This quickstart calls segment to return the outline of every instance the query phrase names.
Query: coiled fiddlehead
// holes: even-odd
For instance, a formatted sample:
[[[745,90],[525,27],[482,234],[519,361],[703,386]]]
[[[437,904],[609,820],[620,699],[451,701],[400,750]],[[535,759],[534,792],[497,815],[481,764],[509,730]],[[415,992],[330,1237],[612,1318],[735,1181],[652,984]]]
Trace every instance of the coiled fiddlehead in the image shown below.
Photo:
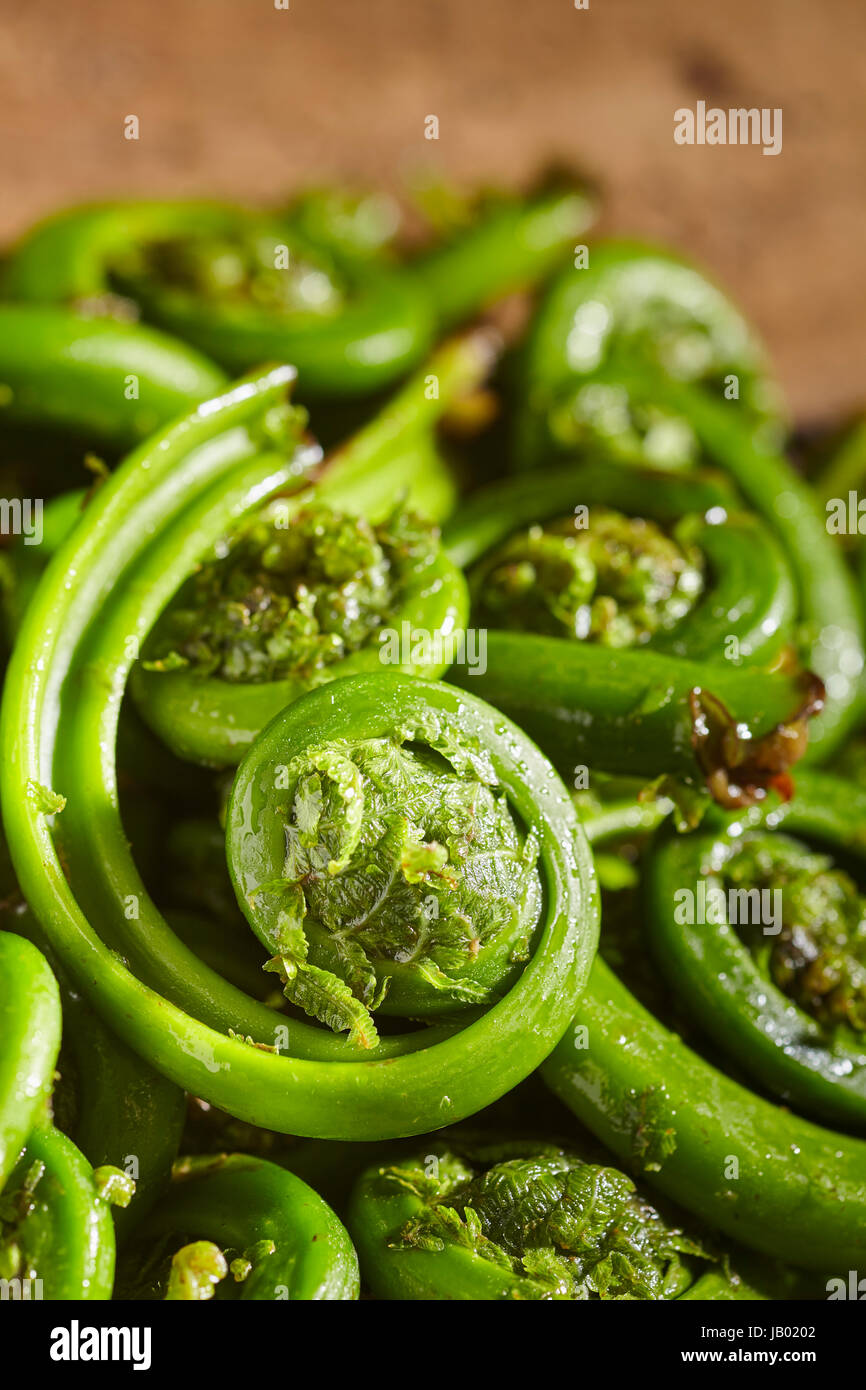
[[[287,218],[214,203],[143,203],[94,206],[70,210],[33,231],[11,258],[4,277],[6,292],[12,298],[61,303],[103,302],[117,292],[138,302],[146,317],[193,344],[234,372],[265,361],[292,361],[300,371],[306,392],[349,393],[377,390],[412,365],[429,345],[433,318],[426,294],[407,273],[372,262],[337,264],[331,248],[311,246]]]
[[[347,1231],[325,1202],[304,1182],[271,1162],[243,1154],[225,1154],[212,1157],[186,1157],[176,1161],[171,1189],[154,1210],[123,1255],[118,1270],[119,1298],[166,1298],[170,1300],[203,1301],[213,1297],[246,1300],[352,1300],[358,1297],[358,1261]]]
[[[619,371],[643,367],[650,376],[690,383],[709,397],[720,397],[732,373],[737,379],[738,400],[751,426],[770,438],[778,438],[780,403],[778,391],[768,377],[765,354],[752,329],[726,296],[692,265],[669,252],[632,242],[610,241],[589,247],[587,264],[567,269],[552,285],[533,326],[526,348],[524,390],[517,430],[516,461],[520,467],[537,467],[546,453],[565,446],[565,436],[620,453],[630,444],[647,459],[687,457],[695,442],[688,425],[667,412],[664,397],[656,403],[632,401],[617,384]]]
[[[863,668],[863,642],[859,606],[843,560],[827,533],[823,512],[813,492],[778,451],[778,430],[760,351],[738,313],[693,268],[638,247],[616,244],[591,250],[589,269],[568,270],[552,287],[535,320],[526,347],[516,464],[527,469],[547,468],[552,461],[600,451],[614,463],[661,464],[688,469],[704,461],[729,474],[746,506],[761,517],[784,551],[796,587],[798,611],[797,644],[804,665],[821,677],[826,691],[824,708],[810,728],[810,758],[826,758],[837,748],[857,717],[858,684]]]
[[[864,795],[827,774],[810,773],[800,781],[795,801],[770,813],[753,813],[730,824],[717,817],[690,836],[662,836],[649,855],[646,877],[647,927],[660,969],[719,1046],[783,1101],[822,1120],[863,1131],[866,1121],[866,914],[859,884],[825,852],[831,848],[859,868],[863,855]],[[690,897],[703,890],[699,909]]]
[[[268,361],[287,361],[296,365],[303,397],[365,394],[383,388],[412,367],[428,349],[435,329],[462,321],[511,289],[536,282],[554,265],[589,221],[590,205],[585,196],[566,189],[529,201],[502,199],[452,244],[440,247],[415,266],[399,264],[347,230],[346,213],[312,194],[284,211],[263,212],[217,203],[133,203],[73,208],[34,230],[12,254],[2,279],[8,297],[33,301],[94,304],[110,311],[116,293],[134,301],[146,318],[196,346],[234,373]]]
[[[412,379],[373,421],[325,462],[314,487],[280,498],[236,529],[234,536],[220,536],[158,624],[133,675],[132,688],[141,715],[167,745],[181,757],[217,766],[237,763],[260,729],[282,708],[306,690],[341,676],[380,669],[383,657],[380,637],[407,629],[446,639],[444,652],[433,641],[418,655],[411,644],[395,666],[406,673],[438,677],[448,668],[450,644],[464,628],[468,604],[463,578],[440,546],[437,529],[393,504],[400,494],[434,517],[450,507],[452,484],[436,450],[431,431],[443,411],[482,378],[491,358],[490,339],[479,333],[441,349],[421,376]],[[426,386],[432,374],[438,385],[433,396]]]
[[[538,834],[545,906],[529,960],[508,993],[458,1033],[452,1025],[382,1039],[365,1053],[342,1038],[269,1009],[219,979],[176,940],[143,888],[118,817],[113,749],[119,703],[136,647],[204,548],[271,492],[303,481],[297,457],[287,452],[280,404],[290,373],[279,370],[240,384],[130,457],[95,496],[69,540],[53,561],[27,611],[7,679],[5,717],[7,787],[4,792],[10,846],[23,889],[65,967],[118,1034],[174,1082],[253,1123],[300,1134],[367,1138],[411,1133],[476,1110],[530,1071],[560,1033],[595,948],[594,890],[590,865],[564,792],[549,766],[508,722],[478,701],[447,687],[381,674],[323,687],[302,697],[305,709],[322,712],[321,735],[346,698],[340,737],[383,738],[416,719],[418,729],[437,721],[458,743],[471,731],[527,831]],[[60,815],[44,788],[55,781],[73,792]],[[304,722],[300,700],[281,718]],[[63,853],[66,872],[61,871],[54,835]]]
[[[543,889],[536,862],[541,849],[532,819],[519,828],[501,782],[499,739],[491,749],[470,735],[471,708],[451,716],[435,695],[429,702],[409,683],[374,677],[340,682],[313,706],[309,699],[279,716],[256,742],[238,772],[227,811],[227,855],[239,902],[272,957],[265,968],[277,972],[291,1001],[336,1030],[350,1029],[350,1040],[370,1048],[378,1041],[371,1010],[410,1018],[429,1017],[501,999],[530,955],[541,910]],[[371,719],[371,708],[378,699],[383,709]]]
[[[284,528],[276,529],[273,519],[261,514],[230,539],[228,554],[201,567],[157,626],[133,683],[141,714],[177,754],[204,762],[234,761],[264,722],[301,693],[333,678],[381,666],[380,636],[402,628],[457,635],[465,624],[467,605],[462,577],[443,553],[435,527],[399,507],[377,525],[311,500],[296,508]],[[448,660],[413,659],[409,654],[400,669],[434,677],[444,673]]]
[[[782,551],[758,519],[739,511],[725,480],[708,475],[665,474],[584,462],[530,479],[519,479],[477,495],[449,525],[446,537],[452,556],[468,568],[476,624],[489,623],[485,671],[461,668],[459,678],[518,720],[566,773],[583,764],[618,772],[675,773],[693,780],[700,776],[723,805],[748,804],[774,787],[789,795],[788,767],[803,753],[805,720],[820,703],[819,683],[776,671],[795,618],[794,584]]]
[[[561,1146],[526,1140],[464,1139],[456,1133],[452,1141],[434,1143],[428,1151],[371,1166],[358,1180],[351,1199],[348,1221],[358,1248],[365,1282],[376,1297],[392,1299],[579,1300],[749,1299],[763,1296],[720,1263],[718,1255],[654,1210],[622,1171],[586,1160]]]
[[[681,1040],[679,1018],[674,1031],[645,1007],[600,955],[572,1025],[541,1070],[550,1088],[623,1162],[684,1207],[753,1249],[818,1271],[860,1261],[866,1248],[866,1211],[862,1178],[866,1165],[866,1143],[815,1124],[781,1107],[728,1075]],[[729,1010],[724,1043],[757,1077],[773,1075],[774,1090],[782,1077],[786,1091],[799,1067],[801,1086],[826,1099],[833,1091],[828,1077],[806,1076],[807,1042],[768,1068],[773,1016],[779,1017],[769,982],[764,991],[769,1008],[767,1032],[762,1035],[763,1007],[753,992],[735,1002],[709,965],[701,975],[701,1002],[683,997],[684,1008],[700,1010],[700,1026],[722,1035],[722,1023],[709,1021],[708,1012]],[[622,833],[633,834],[641,819],[626,803],[585,825],[594,847]],[[691,835],[682,836],[669,851],[663,834],[661,869],[666,875],[673,854],[687,865],[692,856]],[[804,775],[804,809],[792,802],[793,824],[811,822],[817,788],[810,792],[812,774]],[[716,928],[707,925],[702,942],[714,963],[718,963]],[[798,1026],[792,1013],[784,1021],[783,1052]],[[695,862],[702,860],[698,847],[714,837],[711,829],[695,842]],[[658,889],[651,856],[647,880],[654,897]],[[756,808],[739,818],[746,825],[753,816],[759,825],[763,814]],[[836,1092],[836,1114],[853,1107]],[[678,886],[698,891],[687,866],[686,877]],[[645,965],[645,943],[640,935],[635,949]],[[785,808],[775,809],[768,819],[784,818]],[[682,964],[669,967],[681,979]]]

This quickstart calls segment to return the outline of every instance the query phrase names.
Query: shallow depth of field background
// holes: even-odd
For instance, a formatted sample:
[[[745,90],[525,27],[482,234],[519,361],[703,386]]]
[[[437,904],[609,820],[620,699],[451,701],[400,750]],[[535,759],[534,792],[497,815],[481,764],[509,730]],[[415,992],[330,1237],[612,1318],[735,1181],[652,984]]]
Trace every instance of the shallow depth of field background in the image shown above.
[[[344,178],[398,184],[401,177],[431,168],[465,182],[518,182],[552,159],[578,164],[599,181],[605,194],[604,230],[660,238],[697,256],[731,289],[763,332],[798,419],[817,424],[866,402],[866,2],[859,0],[590,0],[589,11],[575,11],[574,0],[290,0],[289,11],[275,10],[273,0],[78,0],[73,4],[0,0],[0,236],[7,238],[61,203],[118,194],[217,194],[265,200],[304,182]],[[758,147],[677,147],[673,141],[673,111],[700,99],[717,106],[783,107],[784,150],[778,158],[764,157]],[[140,141],[123,140],[123,119],[133,113],[141,120]],[[424,141],[424,117],[439,117],[440,141]]]

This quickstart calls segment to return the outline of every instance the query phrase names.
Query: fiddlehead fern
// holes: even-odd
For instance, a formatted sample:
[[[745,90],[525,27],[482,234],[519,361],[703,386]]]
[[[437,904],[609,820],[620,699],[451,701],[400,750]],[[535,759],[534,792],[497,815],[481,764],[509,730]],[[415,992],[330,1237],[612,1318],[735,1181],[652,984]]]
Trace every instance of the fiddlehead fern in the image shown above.
[[[112,293],[133,300],[145,317],[196,346],[231,371],[242,371],[265,361],[288,361],[297,366],[303,397],[364,394],[383,388],[414,365],[429,347],[434,328],[462,322],[505,292],[536,282],[559,260],[590,219],[590,203],[582,194],[569,190],[541,195],[531,202],[505,198],[493,204],[465,234],[411,266],[380,254],[374,242],[347,229],[346,213],[311,194],[296,207],[270,213],[213,203],[111,204],[72,209],[35,229],[13,253],[4,273],[6,295],[37,302],[94,303],[110,310]]]
[[[298,695],[338,676],[379,668],[382,660],[380,637],[407,627],[451,636],[463,629],[467,608],[463,579],[441,550],[437,528],[399,506],[377,524],[309,499],[283,525],[262,514],[219,544],[220,557],[201,566],[160,621],[149,642],[134,687],[142,715],[177,754],[205,762],[233,761],[267,719]],[[414,659],[409,655],[399,666],[412,674],[441,676],[449,661]]]
[[[516,463],[528,469],[546,468],[551,462],[601,450],[612,462],[685,467],[707,462],[729,474],[746,506],[762,518],[783,549],[795,584],[798,608],[797,643],[804,665],[816,672],[826,687],[825,707],[810,729],[811,758],[827,758],[852,727],[863,664],[863,641],[858,603],[843,561],[827,533],[824,514],[813,493],[778,450],[778,432],[761,355],[740,315],[694,269],[627,245],[612,245],[591,251],[589,270],[569,270],[552,286],[527,341]],[[623,301],[626,285],[636,292]]]
[[[227,853],[239,902],[272,958],[265,968],[278,973],[288,999],[335,1030],[350,1030],[350,1040],[370,1048],[378,1039],[370,1012],[376,1009],[408,1018],[428,1017],[498,1000],[530,956],[544,891],[536,863],[540,847],[532,822],[519,828],[497,772],[497,750],[470,736],[468,719],[449,717],[436,701],[426,702],[411,684],[375,677],[339,683],[314,708],[309,700],[278,717],[252,748],[235,779],[227,814]],[[379,699],[383,708],[379,720],[370,720],[370,704]]]
[[[210,1157],[187,1157],[176,1161],[172,1186],[122,1256],[118,1273],[119,1298],[160,1298],[189,1301],[231,1298],[246,1300],[352,1300],[358,1297],[358,1263],[354,1248],[342,1223],[310,1187],[287,1171],[267,1161],[240,1153]]]
[[[720,1047],[783,1101],[818,1118],[862,1131],[866,1124],[866,913],[858,883],[826,852],[830,847],[860,866],[866,801],[860,793],[826,774],[807,774],[792,805],[767,816],[757,813],[727,825],[720,817],[687,837],[662,836],[649,855],[646,882],[648,931],[660,968]],[[689,894],[701,894],[701,905],[694,905]]]
[[[477,495],[449,525],[446,537],[452,556],[468,567],[475,623],[489,625],[485,671],[461,668],[460,679],[512,715],[568,773],[580,764],[622,772],[673,772],[690,779],[702,778],[723,805],[748,804],[774,787],[789,795],[788,767],[803,753],[805,720],[820,704],[820,685],[777,670],[785,643],[792,637],[795,603],[793,580],[781,550],[758,520],[733,509],[731,491],[713,476],[652,473],[579,462],[535,480],[519,479]],[[736,712],[739,733],[726,709]]]
[[[188,666],[230,682],[258,682],[322,672],[328,666],[359,650],[385,621],[418,573],[428,577],[435,554],[435,534],[417,518],[398,507],[378,525],[313,503],[296,514],[281,534],[259,519],[227,540],[225,557],[200,567],[192,578],[188,598],[178,603],[165,623],[161,645],[152,645],[154,666]]]
[[[529,959],[508,992],[458,1033],[452,1025],[385,1038],[366,1052],[318,1027],[280,1016],[221,981],[175,939],[143,888],[117,815],[113,746],[119,700],[133,656],[130,633],[142,637],[210,538],[223,534],[229,520],[298,477],[298,460],[267,451],[287,374],[278,371],[239,386],[134,456],[101,488],[47,573],[24,619],[7,685],[6,733],[16,750],[7,761],[9,842],[24,889],[62,961],[118,1033],[174,1081],[242,1117],[275,1129],[345,1138],[409,1133],[476,1110],[530,1070],[559,1034],[592,955],[595,931],[593,880],[565,795],[549,766],[510,724],[478,701],[446,687],[379,674],[312,690],[280,718],[303,726],[314,702],[319,737],[343,712],[338,737],[380,739],[416,720],[419,730],[436,723],[454,739],[470,728],[526,831],[536,830],[545,903]],[[60,784],[77,787],[52,831],[43,803],[11,791],[20,774],[44,767]],[[67,691],[84,678],[75,701],[64,701],[57,681],[62,670]],[[157,539],[149,536],[144,514],[160,519]],[[53,832],[61,843],[67,874],[60,872]],[[291,741],[280,760],[292,762]],[[130,962],[140,980],[108,947]],[[443,1114],[443,1076],[449,1088]],[[46,624],[43,602],[55,616]]]
[[[674,1032],[658,1016],[656,988],[648,1010],[602,957],[596,958],[586,992],[570,1029],[541,1070],[546,1082],[578,1118],[626,1164],[684,1207],[755,1250],[819,1271],[849,1260],[855,1268],[866,1247],[866,1212],[862,1180],[866,1155],[865,1142],[810,1122],[750,1090],[747,1078],[753,1074],[790,1094],[797,1081],[814,1109],[833,1103],[835,1116],[854,1114],[856,1071],[847,1095],[843,1076],[848,1067],[835,1067],[828,1047],[820,1064],[808,1021],[780,1008],[770,982],[763,980],[759,994],[742,959],[730,958],[748,992],[739,996],[715,973],[726,939],[713,924],[701,928],[701,953],[709,951],[706,970],[692,962],[692,988],[701,987],[701,998],[676,995],[678,1007]],[[689,878],[715,834],[712,829],[672,841],[662,831],[660,867],[656,870],[651,845],[647,881],[653,916],[668,904],[656,896],[676,857],[685,877],[677,877],[677,888],[697,892],[700,878]],[[743,1082],[735,1080],[680,1039],[682,1011],[695,1011],[700,1029],[711,1030],[747,1069]],[[593,844],[603,846],[607,837],[633,833],[639,820],[624,807],[585,824]],[[822,824],[827,813],[814,811],[813,774],[804,775],[804,808],[800,811],[800,791],[791,806],[792,824]],[[688,951],[676,943],[677,962],[665,968],[682,983]],[[646,962],[645,938],[639,933],[635,950],[625,954],[626,966]],[[738,818],[744,832],[751,817],[760,826],[763,812],[755,809]],[[785,819],[785,808],[775,808],[767,820]],[[783,1026],[775,1061],[775,1025]],[[666,930],[669,945],[684,929]]]
[[[408,674],[439,676],[448,668],[451,646],[465,624],[467,601],[463,577],[441,548],[437,528],[393,503],[401,493],[434,516],[451,502],[447,474],[436,454],[431,431],[443,411],[482,378],[491,360],[491,342],[485,335],[472,335],[441,350],[429,363],[430,370],[411,380],[374,420],[324,463],[314,489],[277,500],[227,538],[221,535],[155,629],[133,678],[133,691],[141,715],[179,756],[214,765],[236,764],[259,730],[284,706],[306,690],[340,676],[380,669],[386,653],[379,639],[394,633],[423,631],[434,639],[418,654],[412,645],[392,664]],[[426,388],[431,371],[439,387],[432,397]]]
[[[139,445],[114,473],[94,458],[89,493],[53,499],[38,556],[13,546],[3,565],[10,661],[1,720],[3,813],[22,887],[4,906],[47,959],[0,943],[4,1053],[0,1071],[2,1275],[49,1278],[48,1297],[109,1296],[116,1230],[126,1249],[115,1293],[128,1298],[275,1300],[357,1297],[357,1269],[347,1232],[302,1177],[340,1206],[354,1168],[374,1162],[356,1190],[351,1219],[372,1290],[387,1297],[664,1300],[762,1296],[748,1256],[727,1256],[640,1194],[642,1175],[697,1216],[757,1250],[821,1269],[858,1266],[866,1243],[860,1129],[864,978],[858,796],[810,773],[794,801],[789,770],[815,729],[815,758],[833,750],[854,720],[862,663],[860,615],[812,491],[778,454],[781,419],[758,344],[736,310],[690,266],[639,246],[596,247],[580,267],[590,199],[550,187],[527,199],[488,199],[422,252],[406,256],[389,202],[313,193],[268,214],[217,204],[116,205],[75,211],[36,231],[4,263],[10,345],[0,351],[0,422],[34,487],[45,439],[112,455]],[[638,1182],[586,1149],[447,1134],[420,1154],[415,1137],[501,1101],[479,1124],[547,1114],[536,1068]],[[487,391],[497,349],[490,327],[444,343],[370,420],[368,395],[406,373],[441,329],[557,274],[536,321]],[[669,910],[690,875],[696,893],[781,897],[777,931],[680,921]],[[231,368],[293,357],[320,437],[349,441],[323,454],[286,398],[293,368],[265,369],[228,387],[200,350]],[[479,492],[452,518],[459,477],[440,452],[439,421],[457,437],[470,488],[498,474],[510,446],[520,475]],[[618,932],[613,913],[596,963],[596,879],[646,900]],[[580,803],[598,852],[591,857],[572,802],[533,737],[563,770],[593,773]],[[182,1086],[210,1131],[178,1137]],[[489,642],[440,683],[474,624]],[[678,822],[704,815],[692,836],[661,826],[676,802]],[[652,840],[617,857],[606,840],[623,833]],[[693,796],[683,783],[704,783],[734,819]],[[59,1056],[52,970],[60,987],[65,1032]],[[494,315],[511,335],[527,299]]]
[[[690,384],[710,396],[721,397],[732,374],[737,381],[737,399],[750,424],[770,439],[778,439],[780,396],[768,376],[764,351],[747,322],[723,293],[692,265],[670,253],[635,243],[610,241],[589,247],[587,264],[564,271],[552,285],[534,323],[526,348],[524,393],[517,427],[516,460],[519,467],[538,467],[550,451],[582,443],[630,456],[630,461],[688,461],[697,441],[685,420],[668,411],[664,396],[656,402],[632,400],[625,386],[636,369],[652,380],[668,378]]]
[[[376,390],[410,367],[429,345],[433,317],[425,293],[408,274],[376,263],[336,262],[332,248],[311,246],[287,218],[219,204],[144,203],[103,205],[71,210],[36,229],[13,255],[5,275],[6,293],[14,298],[69,303],[103,301],[114,292],[134,299],[148,318],[184,338],[234,372],[271,359],[297,363],[306,392],[349,393]]]
[[[703,1243],[686,1234],[642,1197],[626,1174],[555,1145],[526,1140],[466,1139],[455,1133],[453,1142],[432,1144],[429,1150],[369,1168],[357,1182],[350,1204],[349,1225],[359,1251],[364,1279],[376,1297],[395,1299],[623,1300],[730,1299],[762,1297],[750,1284],[742,1281]]]
[[[669,536],[653,522],[609,509],[596,510],[591,533],[576,533],[573,515],[534,525],[510,538],[476,567],[472,577],[478,618],[489,625],[593,641],[614,648],[643,644],[659,631],[667,631],[686,616],[699,597],[703,584],[701,553],[686,537]]]

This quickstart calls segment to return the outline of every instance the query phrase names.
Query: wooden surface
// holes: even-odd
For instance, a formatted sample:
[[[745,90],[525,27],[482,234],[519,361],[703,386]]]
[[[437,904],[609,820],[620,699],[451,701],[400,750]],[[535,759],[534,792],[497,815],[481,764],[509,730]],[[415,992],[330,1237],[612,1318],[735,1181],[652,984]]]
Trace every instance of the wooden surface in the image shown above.
[[[552,157],[582,166],[602,183],[606,196],[605,229],[662,238],[702,259],[735,294],[763,332],[798,417],[810,421],[829,419],[866,401],[866,2],[855,0],[590,0],[589,11],[576,11],[572,0],[290,0],[289,11],[276,10],[272,0],[53,0],[0,0],[0,235],[8,237],[60,204],[98,195],[212,193],[267,199],[301,182],[342,176],[391,182],[430,167],[466,181],[521,181]],[[702,99],[710,105],[783,108],[784,149],[775,159],[751,147],[678,147],[673,140],[673,111]],[[123,140],[123,119],[133,113],[141,120],[138,142]],[[434,113],[440,120],[439,142],[424,141],[424,117]]]

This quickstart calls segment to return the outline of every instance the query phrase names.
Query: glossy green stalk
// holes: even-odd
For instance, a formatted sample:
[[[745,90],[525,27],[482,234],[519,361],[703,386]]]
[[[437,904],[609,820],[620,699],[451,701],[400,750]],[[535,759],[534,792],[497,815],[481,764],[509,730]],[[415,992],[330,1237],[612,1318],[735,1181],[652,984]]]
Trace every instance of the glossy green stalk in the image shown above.
[[[859,1266],[866,1250],[866,1199],[863,1184],[866,1144],[797,1117],[732,1080],[694,1053],[639,1003],[601,960],[595,962],[586,995],[568,1032],[541,1071],[559,1099],[623,1161],[682,1206],[747,1246],[818,1271]]]
[[[111,1296],[114,1264],[114,1231],[109,1203],[101,1197],[91,1168],[77,1148],[51,1124],[46,1111],[52,1088],[61,1028],[60,997],[57,983],[44,957],[31,942],[18,935],[0,932],[0,1016],[3,1044],[0,1065],[0,1271],[22,1298],[69,1299],[103,1299]]]
[[[53,968],[48,988],[58,982],[62,1004],[62,1045],[53,1100],[55,1125],[67,1133],[94,1169],[109,1165],[125,1172],[135,1181],[134,1197],[128,1205],[114,1208],[115,1225],[124,1233],[145,1213],[169,1178],[172,1163],[177,1153],[185,1115],[184,1094],[124,1046],[69,984],[47,944],[45,936],[4,867],[3,877],[4,913],[10,930],[0,935],[0,950],[13,951],[18,940],[26,954],[42,952]],[[28,1058],[37,1060],[56,1032],[34,1017],[27,1039]],[[55,1041],[43,1095],[37,1099],[41,1108],[52,1087],[57,1046]],[[40,997],[37,979],[19,994],[33,1008]],[[48,968],[39,954],[41,974],[48,975]]]
[[[482,209],[475,222],[414,262],[413,269],[427,289],[440,323],[447,327],[456,324],[510,292],[529,288],[571,259],[576,240],[586,231],[594,216],[594,199],[582,190],[555,189],[532,195],[524,201],[512,198],[492,199],[489,207]]]
[[[137,1266],[151,1240],[174,1238],[178,1245],[193,1238],[205,1238],[234,1253],[231,1270],[216,1294],[243,1300],[344,1301],[357,1299],[359,1283],[357,1255],[343,1224],[314,1190],[291,1173],[265,1160],[241,1154],[224,1154],[211,1157],[178,1159],[171,1188],[148,1218],[125,1261],[135,1254]]]
[[[16,1163],[21,1149],[43,1110],[52,1088],[54,1067],[59,1049],[61,1025],[60,997],[56,981],[46,961],[36,947],[19,936],[3,931],[0,935],[0,1034],[2,1041],[0,1052],[0,1191]]]
[[[577,767],[590,765],[605,771],[653,776],[667,772],[696,781],[719,772],[717,791],[721,798],[760,795],[801,753],[804,745],[803,714],[812,699],[800,678],[778,674],[771,678],[760,669],[716,667],[638,648],[613,651],[589,644],[523,633],[491,631],[487,637],[486,670],[461,664],[451,678],[504,711],[538,743],[569,781]],[[732,757],[703,764],[701,750],[709,723],[702,711],[704,696],[720,701],[735,716],[739,730]],[[760,750],[757,766],[752,759],[763,738],[769,755],[764,769]]]
[[[153,328],[101,318],[85,317],[62,307],[5,304],[0,307],[0,429],[5,421],[70,433],[96,448],[127,449],[198,402],[221,391],[227,380],[222,371],[193,348]]]
[[[167,1183],[178,1149],[186,1112],[184,1092],[152,1068],[108,1030],[97,1015],[79,996],[68,994],[64,1009],[64,1039],[75,1062],[76,1120],[72,1136],[78,1148],[95,1169],[108,1165],[128,1173],[135,1182],[135,1192],[128,1206],[115,1208],[114,1219],[120,1236],[124,1236],[143,1219]]]
[[[812,490],[781,455],[767,449],[745,432],[727,404],[696,395],[678,383],[669,383],[670,400],[688,414],[707,456],[731,475],[747,503],[775,531],[787,559],[797,588],[800,617],[799,645],[804,663],[823,680],[826,694],[825,708],[810,728],[810,760],[825,760],[848,734],[858,715],[857,695],[864,662],[863,631],[860,607],[850,574],[827,529],[826,517]]]
[[[831,504],[838,499],[843,501],[847,521],[848,492],[853,491],[858,494],[857,501],[861,500],[859,493],[866,479],[866,422],[860,420],[848,431],[839,447],[833,454],[829,461],[814,480],[819,496],[824,500],[827,511],[831,512]]]

